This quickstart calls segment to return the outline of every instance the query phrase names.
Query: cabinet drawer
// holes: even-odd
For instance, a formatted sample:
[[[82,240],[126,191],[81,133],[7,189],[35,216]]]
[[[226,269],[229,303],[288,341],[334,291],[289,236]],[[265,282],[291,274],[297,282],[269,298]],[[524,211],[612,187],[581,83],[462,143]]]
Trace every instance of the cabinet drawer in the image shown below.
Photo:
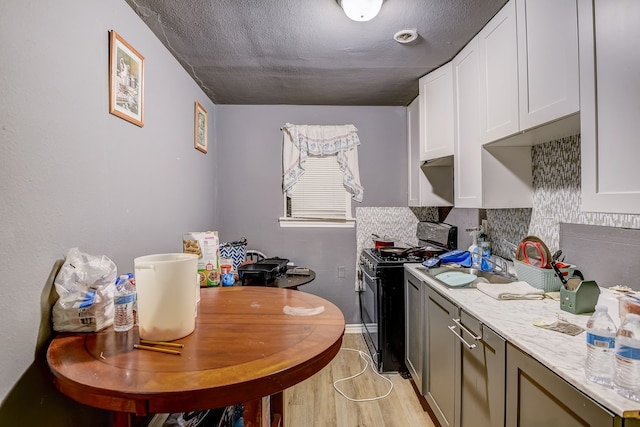
[[[482,323],[473,316],[466,312],[467,311],[462,310],[461,312],[460,321],[465,328],[470,332],[476,336],[482,337],[482,327],[483,327]]]

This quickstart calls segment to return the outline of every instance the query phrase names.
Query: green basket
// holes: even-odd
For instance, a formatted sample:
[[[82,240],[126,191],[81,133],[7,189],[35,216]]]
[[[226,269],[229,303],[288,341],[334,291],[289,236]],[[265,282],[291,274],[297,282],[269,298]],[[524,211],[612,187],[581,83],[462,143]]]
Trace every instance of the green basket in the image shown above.
[[[528,283],[535,288],[542,289],[546,292],[558,292],[562,286],[562,283],[552,268],[546,269],[533,266],[518,260],[514,260],[514,265],[518,279]],[[571,264],[569,267],[559,269],[563,273],[568,273],[564,276],[567,280],[572,276],[576,266]]]

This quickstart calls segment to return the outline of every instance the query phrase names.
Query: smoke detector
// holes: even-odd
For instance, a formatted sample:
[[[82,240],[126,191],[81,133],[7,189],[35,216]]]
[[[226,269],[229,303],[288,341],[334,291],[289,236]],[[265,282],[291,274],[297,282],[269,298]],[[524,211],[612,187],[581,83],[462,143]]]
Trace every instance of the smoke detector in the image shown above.
[[[393,37],[395,41],[399,43],[406,44],[412,42],[417,39],[418,35],[417,30],[415,29],[406,29],[396,32]]]

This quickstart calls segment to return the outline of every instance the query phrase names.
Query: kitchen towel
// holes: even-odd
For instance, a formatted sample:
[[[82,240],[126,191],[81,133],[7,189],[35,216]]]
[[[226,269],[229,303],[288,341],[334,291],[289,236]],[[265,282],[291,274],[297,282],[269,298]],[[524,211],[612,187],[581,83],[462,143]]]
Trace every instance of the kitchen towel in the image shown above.
[[[526,299],[544,299],[544,290],[536,288],[523,281],[509,283],[503,284],[477,283],[477,289],[490,296],[496,299],[501,300]]]

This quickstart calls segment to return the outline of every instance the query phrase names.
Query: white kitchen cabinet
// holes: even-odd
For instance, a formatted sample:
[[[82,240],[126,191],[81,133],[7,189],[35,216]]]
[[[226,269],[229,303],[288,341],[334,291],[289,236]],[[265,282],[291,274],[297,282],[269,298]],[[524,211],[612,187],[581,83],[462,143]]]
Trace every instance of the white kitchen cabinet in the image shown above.
[[[516,7],[515,0],[510,0],[489,22],[478,34],[478,42],[480,57],[481,107],[481,129],[483,142],[492,142],[520,131],[518,108],[518,64],[516,16]]]
[[[478,42],[476,37],[452,60],[454,84],[454,193],[454,206],[463,208],[482,207],[482,163],[481,159],[482,143],[480,132],[480,87]]]
[[[407,108],[407,132],[408,154],[408,206],[453,206],[453,165],[445,165],[421,168],[420,151],[420,109],[419,98],[416,98]]]
[[[449,62],[419,79],[420,117],[420,160],[425,161],[453,155],[453,88],[451,63]]]
[[[640,74],[640,56],[637,43],[640,38],[640,3],[636,0],[579,0],[581,121],[581,162],[582,211],[640,214],[640,180],[636,179],[640,148],[637,139],[640,134],[640,86],[637,81]]]
[[[475,38],[453,59],[455,138],[454,149],[454,206],[462,208],[526,208],[532,206],[532,178],[531,151],[529,146],[503,146],[491,147],[482,145],[481,126],[480,64],[478,42],[478,38]]]
[[[478,41],[480,53],[481,111],[481,123],[482,141],[487,144],[575,114],[579,111],[579,87],[577,10],[575,0],[510,0],[478,34]],[[557,137],[565,136],[575,131],[575,120],[569,120],[553,127]],[[546,142],[537,139],[532,143]]]
[[[576,0],[517,0],[516,6],[517,20],[519,91],[519,114],[521,130],[529,129],[578,112],[580,107],[579,94],[579,78],[577,8]]]

